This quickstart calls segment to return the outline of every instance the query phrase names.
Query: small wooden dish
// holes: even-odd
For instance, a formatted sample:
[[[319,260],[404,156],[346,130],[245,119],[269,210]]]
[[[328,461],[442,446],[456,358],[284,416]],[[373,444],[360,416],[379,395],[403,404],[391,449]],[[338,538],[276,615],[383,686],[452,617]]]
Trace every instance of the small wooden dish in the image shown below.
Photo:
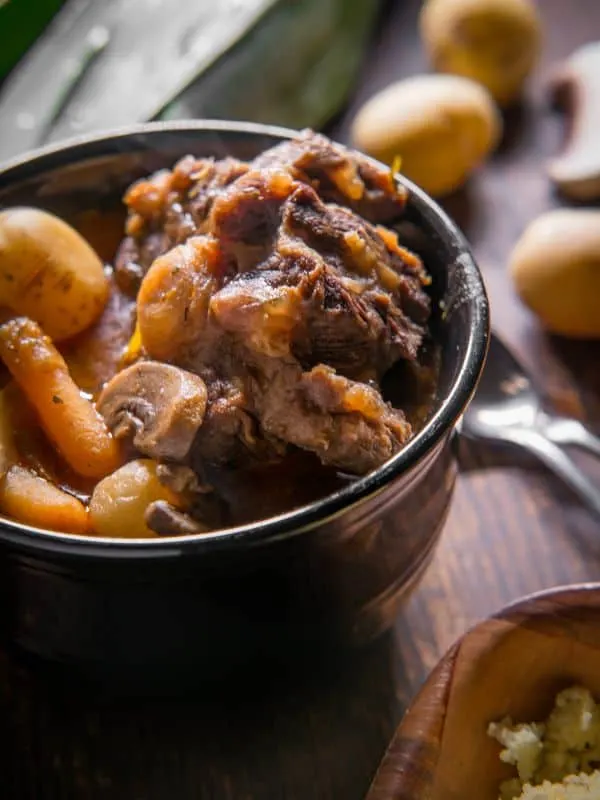
[[[556,692],[576,682],[588,688],[600,699],[600,583],[563,587],[524,598],[473,628],[450,649],[426,682],[396,732],[365,800],[497,800],[501,781],[514,775],[514,769],[499,762],[499,745],[487,735],[487,724],[508,714],[516,721],[543,720],[551,710]]]

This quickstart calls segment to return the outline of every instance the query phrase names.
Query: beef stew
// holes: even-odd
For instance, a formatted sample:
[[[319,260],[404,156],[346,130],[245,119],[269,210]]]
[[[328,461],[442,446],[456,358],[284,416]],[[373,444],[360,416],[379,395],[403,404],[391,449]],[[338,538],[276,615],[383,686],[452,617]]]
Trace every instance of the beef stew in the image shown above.
[[[34,319],[25,318],[18,308],[7,308],[0,329],[0,351],[13,379],[2,390],[2,430],[8,432],[0,486],[0,509],[8,515],[42,528],[95,535],[132,538],[192,534],[275,515],[313,500],[382,465],[403,446],[427,419],[434,398],[439,357],[430,330],[429,277],[420,259],[401,245],[390,224],[400,217],[407,197],[388,171],[310,131],[274,147],[251,162],[184,157],[175,166],[135,183],[126,194],[125,237],[113,253],[122,219],[118,212],[81,219],[77,227],[107,263],[105,308],[93,324],[65,342],[52,342]],[[85,460],[107,441],[106,463],[91,474],[69,453],[80,446]],[[42,502],[32,511],[25,501],[33,480]],[[39,394],[44,370],[51,373],[48,392]],[[31,417],[25,426],[17,420],[24,407]],[[23,358],[23,342],[28,343],[33,357]]]

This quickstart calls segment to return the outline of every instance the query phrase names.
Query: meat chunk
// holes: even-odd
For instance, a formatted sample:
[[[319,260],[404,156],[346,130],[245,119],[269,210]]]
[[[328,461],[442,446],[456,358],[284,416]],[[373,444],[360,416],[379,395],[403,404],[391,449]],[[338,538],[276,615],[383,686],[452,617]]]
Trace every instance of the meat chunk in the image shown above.
[[[230,157],[219,161],[212,159],[198,159],[187,155],[177,163],[172,171],[162,170],[149,178],[138,181],[129,188],[124,198],[129,214],[126,227],[127,236],[123,241],[116,256],[115,271],[118,282],[124,290],[133,293],[139,288],[141,280],[154,260],[172,247],[205,230],[208,216],[213,203],[219,192],[246,172],[249,165]]]
[[[354,210],[368,220],[388,222],[400,217],[406,201],[406,191],[395,184],[392,174],[367,158],[311,131],[304,131],[296,139],[279,144],[259,156],[250,165],[229,157],[219,161],[209,158],[197,159],[189,155],[180,160],[171,171],[163,170],[132,185],[124,197],[129,213],[126,227],[127,235],[118,252],[115,265],[117,280],[124,290],[134,293],[154,259],[172,247],[214,227],[228,242],[248,245],[249,234],[259,247],[263,247],[268,238],[264,231],[277,228],[280,201],[288,195],[292,182],[305,184],[315,188],[323,199],[330,200]],[[229,213],[227,188],[237,183],[238,204],[241,196],[258,216],[254,221],[244,214],[245,232],[234,214]],[[266,184],[261,178],[269,172],[275,178]],[[211,223],[207,222],[217,200],[218,205]],[[261,194],[268,185],[271,194]]]
[[[366,472],[389,458],[411,434],[403,414],[384,403],[378,390],[336,372],[337,367],[350,373],[370,371],[376,374],[398,356],[392,356],[393,344],[381,315],[341,281],[334,268],[301,240],[294,245],[288,238],[286,251],[281,240],[269,258],[269,268],[213,278],[205,302],[197,302],[196,284],[212,269],[208,261],[194,257],[209,245],[197,236],[183,248],[176,248],[159,260],[165,275],[171,275],[172,285],[164,284],[155,296],[146,290],[146,281],[152,281],[157,261],[142,285],[138,306],[141,337],[150,357],[165,358],[165,346],[176,363],[201,376],[209,387],[206,416],[194,442],[192,459],[199,470],[203,461],[219,465],[243,463],[248,458],[273,458],[281,455],[290,444],[316,453],[324,464],[331,464],[351,472]],[[162,306],[167,318],[186,319],[182,329],[197,332],[185,340],[174,333],[168,342],[156,335],[155,317],[143,304],[150,297]],[[165,268],[172,257],[177,269]],[[366,283],[375,285],[376,275]]]
[[[252,164],[252,169],[263,170],[277,167],[287,169],[295,178],[316,188],[322,198],[347,206],[369,221],[388,222],[398,219],[404,208],[407,197],[406,189],[396,185],[391,171],[382,168],[367,157],[333,142],[326,137],[309,130],[304,130],[294,140],[285,141],[258,156]]]
[[[236,277],[211,300],[211,308],[226,327],[242,332],[265,353],[286,354],[292,351],[306,367],[326,362],[351,378],[366,375],[379,378],[399,357],[415,359],[430,312],[430,300],[424,289],[429,280],[419,259],[399,245],[393,233],[364,221],[347,208],[322,202],[313,188],[299,182],[283,183],[277,171],[262,174],[251,172],[229,187],[212,209],[213,233],[220,242],[227,262],[238,257]],[[288,196],[282,199],[282,186],[287,188]],[[278,217],[273,211],[279,203]]]
[[[347,349],[350,344],[357,362],[352,373],[361,374],[370,364],[377,379],[400,357],[414,359],[423,338],[423,326],[430,316],[430,300],[424,289],[429,280],[419,259],[399,245],[391,232],[385,239],[380,230],[359,219],[352,211],[332,204],[324,204],[312,190],[302,186],[289,199],[283,213],[282,228],[288,235],[285,242],[280,242],[279,250],[288,256],[299,249],[298,238],[310,246],[313,252],[321,253],[326,267],[324,287],[315,297],[308,324],[313,352],[317,359],[343,370],[343,365],[331,359],[330,342],[338,342],[337,353],[344,356],[339,340],[343,337]]]
[[[323,464],[332,465],[353,474],[364,474],[382,464],[395,453],[410,435],[411,429],[402,412],[385,403],[377,389],[360,382],[355,382],[338,375],[332,368],[321,365],[305,373],[297,363],[265,364],[265,371],[259,380],[254,381],[249,392],[253,406],[264,431],[279,439],[316,454]]]
[[[184,428],[179,449],[175,448],[164,426],[162,443],[154,437],[150,453],[130,412],[136,402],[102,400],[99,405],[117,432],[124,431],[142,451],[169,463],[168,479],[191,484],[189,470],[198,477],[196,493],[200,496],[211,472],[235,467],[251,471],[259,464],[279,463],[287,453],[312,453],[323,463],[357,476],[378,467],[397,452],[413,433],[404,413],[383,399],[379,385],[389,368],[400,361],[414,362],[426,335],[432,305],[426,290],[430,280],[419,258],[401,246],[394,232],[375,223],[398,216],[406,200],[389,173],[362,157],[309,131],[272,149],[248,164],[183,159],[171,173],[162,173],[132,187],[126,198],[130,209],[129,236],[122,248],[142,276],[137,302],[138,328],[146,361],[136,365],[135,380],[121,376],[121,387],[139,398],[150,392],[135,381],[151,365],[195,378],[206,387],[200,425]],[[149,510],[148,524],[163,535],[198,530],[193,520],[162,503]],[[157,419],[172,419],[178,407],[167,394],[152,412]],[[141,263],[154,246],[166,249],[149,264]],[[173,471],[179,464],[186,472]]]
[[[203,475],[206,465],[230,467],[237,467],[251,462],[275,460],[282,457],[286,450],[286,443],[268,435],[266,431],[262,430],[247,393],[247,386],[251,379],[241,368],[237,369],[235,359],[222,361],[221,371],[222,377],[217,377],[214,370],[201,369],[206,376],[211,371],[215,377],[209,381],[210,393],[207,413],[204,422],[197,435],[191,455],[193,468],[198,473]]]

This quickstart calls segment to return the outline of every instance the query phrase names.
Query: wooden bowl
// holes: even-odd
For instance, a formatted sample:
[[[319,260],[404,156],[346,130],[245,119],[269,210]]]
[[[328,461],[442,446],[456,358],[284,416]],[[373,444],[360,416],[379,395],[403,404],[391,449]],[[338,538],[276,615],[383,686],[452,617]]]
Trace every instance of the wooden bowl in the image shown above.
[[[508,714],[516,721],[544,720],[552,708],[556,693],[577,682],[590,689],[596,698],[600,697],[600,583],[563,587],[529,596],[511,605],[466,633],[447,653],[426,682],[396,732],[368,793],[368,800],[497,800],[501,781],[515,775],[514,769],[499,761],[500,746],[486,734],[487,724]]]

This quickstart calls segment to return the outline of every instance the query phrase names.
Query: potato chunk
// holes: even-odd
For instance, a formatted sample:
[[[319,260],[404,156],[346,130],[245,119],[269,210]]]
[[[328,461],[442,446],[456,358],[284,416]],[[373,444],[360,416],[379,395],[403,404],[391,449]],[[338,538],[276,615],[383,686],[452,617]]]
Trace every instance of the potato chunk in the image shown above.
[[[105,537],[124,538],[147,538],[157,536],[146,524],[145,519],[146,510],[151,503],[158,500],[164,500],[174,505],[180,504],[177,496],[169,489],[161,484],[156,473],[157,463],[150,459],[140,459],[129,462],[102,480],[94,490],[89,507],[92,527],[95,534]]]
[[[102,262],[84,239],[72,228],[59,218],[40,209],[20,207],[0,211],[0,306],[7,307],[17,314],[35,319],[53,340],[58,341],[72,337],[89,327],[100,315],[108,299],[109,289]]]

